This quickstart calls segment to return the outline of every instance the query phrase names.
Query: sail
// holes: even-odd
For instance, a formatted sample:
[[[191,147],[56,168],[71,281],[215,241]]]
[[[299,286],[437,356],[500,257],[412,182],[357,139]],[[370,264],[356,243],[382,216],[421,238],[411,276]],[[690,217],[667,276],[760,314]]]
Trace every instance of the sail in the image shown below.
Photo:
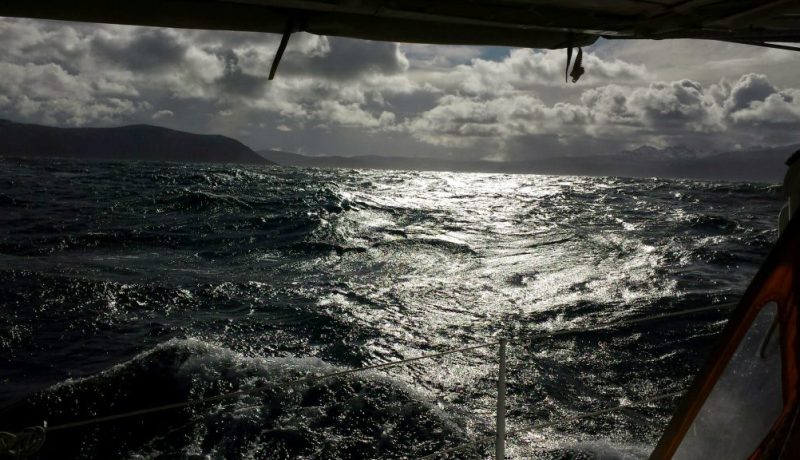
[[[800,358],[799,353],[797,288],[800,284],[800,219],[792,219],[753,280],[722,333],[718,345],[697,377],[675,413],[652,455],[650,460],[706,458],[747,459],[766,459],[793,458],[800,449],[800,423],[797,423]]]

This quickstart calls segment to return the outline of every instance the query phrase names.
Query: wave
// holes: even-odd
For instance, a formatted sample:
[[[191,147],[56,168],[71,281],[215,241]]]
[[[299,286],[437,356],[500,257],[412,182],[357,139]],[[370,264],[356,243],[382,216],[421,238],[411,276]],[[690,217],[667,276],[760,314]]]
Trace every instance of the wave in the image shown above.
[[[739,227],[739,223],[735,220],[724,216],[716,215],[698,215],[690,218],[689,223],[691,229],[704,232],[702,233],[713,232],[731,232],[735,230]]]
[[[456,254],[465,255],[477,255],[478,253],[466,243],[462,243],[445,239],[433,238],[425,238],[413,237],[409,238],[387,241],[374,244],[373,247],[380,248],[396,248],[400,247],[413,248],[425,247],[440,251]]]
[[[183,190],[176,195],[171,197],[166,201],[174,207],[174,209],[184,211],[191,210],[195,211],[252,209],[252,206],[239,198],[231,195],[220,194],[199,190]]]
[[[495,396],[493,353],[449,357],[438,365],[397,367],[385,373],[419,386],[417,391],[377,374],[361,374],[291,389],[279,385],[289,379],[488,340],[499,330],[525,334],[699,306],[742,292],[775,238],[775,217],[783,201],[773,186],[688,181],[331,170],[139,163],[14,163],[0,173],[0,263],[0,382],[0,418],[21,424],[55,423],[266,384],[270,388],[257,396],[59,434],[47,442],[44,458],[266,458],[386,458],[419,456],[481,435],[491,424],[490,404]],[[721,313],[514,346],[513,421],[520,426],[602,406],[611,397],[634,397],[690,379],[723,319]],[[544,458],[616,454],[572,441],[597,439],[602,431],[622,447],[649,442],[669,413],[648,411],[647,418],[631,413],[553,429],[544,440],[556,442]],[[523,458],[525,438],[514,437],[509,452]],[[424,387],[441,399],[451,414],[442,414]]]
[[[362,253],[367,252],[367,249],[362,247],[347,247],[333,243],[323,242],[315,242],[304,242],[296,243],[290,246],[290,249],[305,252],[334,252],[339,256],[349,253]]]
[[[420,456],[467,440],[462,422],[444,412],[418,392],[378,374],[358,374],[291,386],[285,383],[298,379],[342,370],[315,358],[252,358],[194,339],[173,339],[105,371],[87,378],[67,380],[32,396],[7,411],[3,418],[24,424],[39,424],[44,417],[51,426],[91,418],[263,386],[263,391],[227,401],[205,404],[86,427],[51,432],[40,455],[44,458],[150,458],[163,455],[174,457],[209,456],[216,458],[372,458],[404,458]]]

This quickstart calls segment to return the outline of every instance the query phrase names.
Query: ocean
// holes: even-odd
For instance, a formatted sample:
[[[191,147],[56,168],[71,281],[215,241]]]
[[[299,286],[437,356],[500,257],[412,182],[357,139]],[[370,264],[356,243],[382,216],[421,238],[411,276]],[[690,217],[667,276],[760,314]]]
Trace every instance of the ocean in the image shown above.
[[[474,445],[444,458],[486,458],[493,443],[480,441],[493,433],[498,363],[496,346],[302,384],[288,385],[291,380],[433,353],[508,337],[508,458],[646,458],[678,401],[674,398],[533,431],[532,425],[686,388],[726,320],[722,310],[572,335],[533,339],[532,334],[589,326],[737,300],[776,239],[776,220],[783,201],[777,185],[594,177],[320,169],[223,165],[0,158],[0,432],[46,423],[50,426],[264,385],[258,393],[158,413],[51,432],[37,458],[316,459],[414,458],[466,443]]]

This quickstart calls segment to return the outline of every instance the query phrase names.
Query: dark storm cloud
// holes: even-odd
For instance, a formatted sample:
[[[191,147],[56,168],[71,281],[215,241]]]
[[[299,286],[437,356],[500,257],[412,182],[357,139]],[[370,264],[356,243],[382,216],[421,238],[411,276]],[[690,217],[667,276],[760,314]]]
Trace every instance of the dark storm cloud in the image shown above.
[[[676,131],[714,131],[722,128],[719,118],[721,113],[714,100],[699,83],[689,80],[681,80],[672,82],[654,82],[645,87],[631,89],[613,85],[609,85],[585,91],[581,98],[582,103],[591,110],[594,122],[606,124],[610,127],[619,126],[628,126],[655,130],[665,133]]]
[[[105,59],[135,71],[148,71],[170,66],[180,65],[187,51],[188,45],[181,43],[177,34],[168,30],[158,29],[144,29],[139,33],[125,37],[109,34],[97,34],[91,41],[91,53],[100,58]]]
[[[328,37],[329,53],[308,56],[302,59],[291,59],[281,66],[281,72],[290,75],[312,75],[323,78],[338,80],[350,80],[369,75],[386,75],[399,74],[405,72],[409,65],[408,61],[400,52],[398,45],[394,43],[373,42],[332,37]]]
[[[726,107],[729,111],[734,112],[748,108],[754,102],[763,101],[769,96],[778,92],[778,89],[770,83],[765,75],[755,74],[749,74],[742,77],[736,84],[731,91],[730,97]]]
[[[251,97],[259,95],[263,90],[268,81],[264,75],[253,75],[246,72],[239,66],[239,59],[234,52],[229,51],[224,54],[225,66],[223,75],[217,80],[223,91],[223,92],[240,96]]]

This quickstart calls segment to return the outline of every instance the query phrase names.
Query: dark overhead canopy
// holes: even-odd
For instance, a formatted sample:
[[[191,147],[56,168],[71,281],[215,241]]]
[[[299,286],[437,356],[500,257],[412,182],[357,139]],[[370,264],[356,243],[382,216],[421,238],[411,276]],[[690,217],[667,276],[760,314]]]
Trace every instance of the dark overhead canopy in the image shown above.
[[[5,16],[183,28],[212,29],[284,33],[289,23],[292,30],[317,34],[387,41],[446,44],[501,45],[540,48],[557,48],[587,45],[599,38],[635,39],[697,38],[752,43],[775,42],[800,42],[800,1],[796,0],[100,0],[0,0],[0,15]]]

